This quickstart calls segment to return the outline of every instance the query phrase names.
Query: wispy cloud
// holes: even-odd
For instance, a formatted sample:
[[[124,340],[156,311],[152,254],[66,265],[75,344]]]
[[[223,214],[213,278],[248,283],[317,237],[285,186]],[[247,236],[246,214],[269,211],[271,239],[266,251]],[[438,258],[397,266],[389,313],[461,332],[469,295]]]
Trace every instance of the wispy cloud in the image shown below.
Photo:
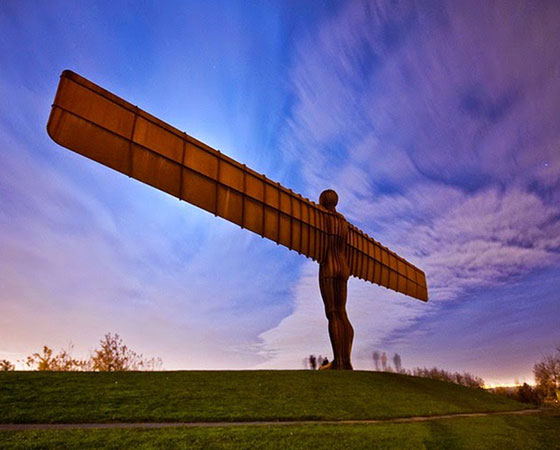
[[[119,331],[134,348],[164,357],[167,368],[200,367],[202,360],[207,367],[244,367],[260,359],[250,348],[258,333],[275,325],[278,317],[287,313],[287,304],[274,300],[285,296],[285,285],[291,273],[289,252],[252,235],[247,235],[233,225],[215,219],[188,206],[114,173],[105,174],[107,182],[129,199],[127,207],[116,214],[110,202],[92,198],[89,185],[73,181],[61,172],[32,159],[25,148],[12,147],[11,151],[0,156],[0,189],[5,207],[0,214],[2,256],[0,260],[0,321],[5,349],[18,349],[22,357],[44,344],[63,347],[72,339],[80,353],[86,352],[107,331]],[[265,274],[275,274],[279,283],[272,285]],[[5,141],[9,140],[5,133],[0,133]]]
[[[356,356],[368,355],[359,362],[368,367],[371,345],[410,323],[421,326],[415,319],[434,313],[444,301],[457,300],[463,294],[482,287],[499,286],[537,270],[557,266],[560,261],[560,209],[557,203],[560,130],[553,118],[560,116],[560,63],[558,45],[547,46],[551,36],[560,37],[560,7],[548,3],[532,8],[525,3],[441,2],[436,5],[353,2],[337,15],[309,34],[301,44],[293,64],[291,80],[296,100],[283,137],[290,156],[300,161],[309,184],[319,192],[324,187],[334,187],[340,194],[339,208],[352,222],[427,271],[432,304],[419,306],[397,294],[379,294],[379,289],[354,285],[348,310],[355,311],[357,321],[366,316],[370,319],[356,339]],[[297,297],[295,311],[275,329],[261,335],[264,349],[274,348],[277,355],[282,355],[280,335],[292,336],[285,353],[311,352],[305,321],[308,295]],[[326,329],[326,323],[308,322],[319,332]],[[312,283],[311,276],[300,279],[300,287]],[[386,302],[366,300],[380,297]]]
[[[275,325],[289,310],[285,286],[289,277],[298,270],[293,254],[179,201],[55,146],[46,136],[45,125],[61,69],[71,68],[259,170],[283,170],[261,151],[270,141],[280,94],[274,88],[281,80],[275,75],[279,63],[281,27],[276,15],[268,8],[254,8],[249,15],[243,8],[224,1],[224,15],[198,4],[179,7],[133,5],[132,11],[109,1],[84,10],[62,1],[31,7],[14,4],[0,10],[3,38],[0,43],[0,57],[6,69],[0,77],[1,108],[0,121],[0,341],[0,353],[25,355],[45,344],[60,348],[73,340],[76,352],[86,353],[106,331],[119,332],[130,346],[138,351],[163,357],[165,368],[243,368],[262,360],[249,349],[259,333]]]

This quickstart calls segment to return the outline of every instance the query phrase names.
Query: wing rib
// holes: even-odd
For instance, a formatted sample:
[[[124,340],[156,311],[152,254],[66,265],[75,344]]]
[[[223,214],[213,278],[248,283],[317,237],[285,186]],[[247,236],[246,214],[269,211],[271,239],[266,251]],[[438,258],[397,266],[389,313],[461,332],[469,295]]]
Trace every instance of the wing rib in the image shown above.
[[[428,301],[428,294],[425,273],[418,268],[379,243],[353,225],[349,225],[349,233],[347,243],[347,254],[351,255],[348,259],[350,267],[351,275],[418,299],[424,301]]]

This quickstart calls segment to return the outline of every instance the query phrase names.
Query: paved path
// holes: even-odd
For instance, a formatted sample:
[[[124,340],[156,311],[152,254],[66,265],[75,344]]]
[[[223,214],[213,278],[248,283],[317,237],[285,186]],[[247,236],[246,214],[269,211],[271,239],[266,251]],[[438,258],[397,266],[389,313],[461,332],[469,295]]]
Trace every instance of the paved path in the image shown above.
[[[429,416],[420,416],[400,418],[369,420],[342,420],[338,421],[326,420],[278,421],[223,422],[182,422],[110,423],[34,424],[0,424],[0,431],[50,430],[91,429],[124,429],[139,428],[150,429],[180,427],[221,427],[244,426],[275,426],[329,424],[371,424],[419,422],[465,417],[480,417],[498,415],[521,415],[538,414],[542,412],[540,409],[527,409],[523,410],[480,413],[464,413]]]

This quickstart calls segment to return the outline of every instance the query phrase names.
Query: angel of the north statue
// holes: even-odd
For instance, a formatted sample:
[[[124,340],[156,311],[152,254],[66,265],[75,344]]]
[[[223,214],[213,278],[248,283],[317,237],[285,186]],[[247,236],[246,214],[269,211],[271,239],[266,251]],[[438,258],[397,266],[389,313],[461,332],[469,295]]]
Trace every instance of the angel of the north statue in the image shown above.
[[[62,74],[47,126],[50,137],[59,144],[78,153],[212,213],[310,258],[319,263],[319,285],[325,308],[334,357],[328,368],[335,369],[352,369],[350,356],[354,332],[346,314],[347,280],[351,275],[427,302],[428,297],[425,273],[382,245],[348,222],[336,209],[338,198],[334,190],[324,190],[317,204],[256,172],[67,69]]]

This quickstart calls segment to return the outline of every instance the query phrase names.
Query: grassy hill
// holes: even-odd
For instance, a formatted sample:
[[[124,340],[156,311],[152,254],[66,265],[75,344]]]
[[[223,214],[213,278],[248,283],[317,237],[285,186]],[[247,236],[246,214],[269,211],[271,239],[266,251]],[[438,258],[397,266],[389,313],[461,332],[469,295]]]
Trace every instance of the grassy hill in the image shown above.
[[[128,373],[54,373],[24,372],[0,373],[0,423],[72,423],[186,421],[252,421],[378,419],[457,413],[502,411],[524,409],[528,406],[489,393],[442,382],[394,374],[368,372],[252,371]],[[406,449],[429,448],[462,449],[560,449],[560,414],[555,411],[528,416],[500,415],[433,420],[425,422],[358,424],[341,423],[252,425],[182,428],[173,426],[161,429],[72,429],[0,431],[0,449],[78,448],[83,449],[118,448],[215,449],[361,449],[384,448]]]
[[[485,392],[448,383],[397,374],[372,372],[265,371],[183,371],[179,372],[126,372],[116,373],[8,372],[0,373],[0,423],[58,423],[201,421],[322,420],[375,419],[471,412],[503,411],[527,408],[529,406]]]

